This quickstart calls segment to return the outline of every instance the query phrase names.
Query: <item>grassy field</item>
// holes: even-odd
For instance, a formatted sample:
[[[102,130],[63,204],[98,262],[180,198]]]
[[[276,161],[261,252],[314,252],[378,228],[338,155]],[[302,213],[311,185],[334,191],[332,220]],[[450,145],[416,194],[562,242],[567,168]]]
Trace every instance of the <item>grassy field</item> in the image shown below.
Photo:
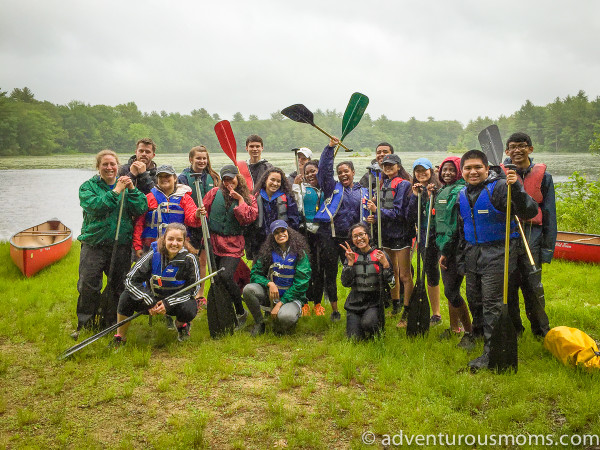
[[[256,340],[243,331],[215,342],[209,338],[205,311],[194,320],[191,340],[181,345],[160,320],[151,328],[143,317],[132,324],[127,346],[114,354],[106,348],[108,338],[94,343],[63,363],[56,360],[58,354],[74,343],[68,336],[75,324],[78,243],[64,260],[26,280],[10,262],[8,244],[0,245],[0,307],[0,448],[283,448],[366,448],[362,433],[372,432],[377,447],[381,447],[388,435],[440,435],[544,434],[553,436],[600,433],[600,376],[565,367],[550,355],[528,329],[519,342],[519,370],[517,374],[470,373],[464,369],[468,360],[479,355],[482,343],[471,355],[455,348],[456,341],[437,342],[445,325],[432,329],[428,337],[411,341],[395,327],[395,319],[388,319],[385,337],[374,342],[357,344],[346,341],[344,321],[332,325],[327,318],[302,318],[294,336],[277,337],[270,332]],[[555,261],[543,269],[550,326],[565,325],[578,327],[597,339],[600,335],[600,267]],[[447,325],[447,308],[443,308],[443,318]],[[340,287],[340,299],[347,291]]]

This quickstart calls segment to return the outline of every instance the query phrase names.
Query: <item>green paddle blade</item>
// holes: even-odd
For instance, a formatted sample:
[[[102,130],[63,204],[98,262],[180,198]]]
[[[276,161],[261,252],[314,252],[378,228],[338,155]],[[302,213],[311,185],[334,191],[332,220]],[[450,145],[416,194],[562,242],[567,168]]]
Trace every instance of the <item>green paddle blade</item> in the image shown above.
[[[355,92],[352,95],[344,114],[342,122],[342,128],[341,141],[356,127],[362,118],[369,102],[369,98],[361,93]]]

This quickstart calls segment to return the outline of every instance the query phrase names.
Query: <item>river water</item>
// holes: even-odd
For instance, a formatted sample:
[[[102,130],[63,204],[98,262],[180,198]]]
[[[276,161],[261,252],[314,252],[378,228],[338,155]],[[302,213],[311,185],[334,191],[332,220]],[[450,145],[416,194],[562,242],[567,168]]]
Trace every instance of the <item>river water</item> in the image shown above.
[[[38,157],[0,158],[0,198],[4,209],[0,217],[0,241],[7,241],[12,234],[55,217],[72,229],[75,237],[79,235],[83,218],[78,198],[78,188],[85,181],[98,173],[93,169],[95,157],[88,155]],[[600,158],[589,154],[573,155],[536,154],[536,161],[546,163],[556,182],[564,182],[574,170],[579,170],[592,178],[597,178],[600,173]],[[288,173],[294,169],[293,153],[270,152],[263,154],[268,160]],[[353,155],[349,158],[347,154],[340,153],[336,161],[351,159],[355,166],[358,179],[364,172],[373,155]],[[186,155],[157,155],[156,160],[158,164],[169,161],[179,173],[188,165]],[[217,169],[230,162],[225,155],[211,155],[212,165]],[[399,153],[400,157],[408,171],[417,155]],[[428,156],[434,164],[438,164],[449,154],[441,152]],[[35,163],[38,169],[14,169],[18,167],[26,167]],[[121,160],[126,161],[128,156],[122,155]]]

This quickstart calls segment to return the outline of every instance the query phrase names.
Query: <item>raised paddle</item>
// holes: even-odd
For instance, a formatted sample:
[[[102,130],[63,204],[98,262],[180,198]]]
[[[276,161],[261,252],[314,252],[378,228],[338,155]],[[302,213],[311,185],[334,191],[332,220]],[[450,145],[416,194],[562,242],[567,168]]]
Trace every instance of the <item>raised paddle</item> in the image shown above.
[[[145,311],[141,312],[138,312],[131,316],[119,322],[84,340],[82,342],[71,347],[59,355],[58,359],[62,360],[68,357],[101,338],[116,330],[121,326],[133,320],[141,315],[145,314]],[[165,300],[173,298],[191,289],[217,274],[225,268],[223,268],[218,271],[212,273],[166,298]]]
[[[487,127],[478,134],[478,139],[483,151],[491,165],[500,166],[502,161],[501,161],[503,150],[502,139],[497,125],[494,124]]]
[[[331,139],[334,137],[328,133],[314,123],[314,115],[307,107],[302,104],[295,104],[285,108],[281,110],[281,114],[296,122],[309,124],[318,130]],[[341,146],[348,151],[353,151],[350,149],[340,142],[340,146]]]
[[[516,330],[508,312],[508,306],[507,302],[508,298],[509,262],[510,233],[511,215],[511,186],[508,184],[507,197],[505,239],[504,271],[503,288],[503,303],[501,313],[493,327],[490,341],[489,368],[498,372],[504,372],[510,370],[518,371],[518,357],[517,334]],[[514,170],[517,167],[513,165],[506,165],[507,168]]]
[[[214,129],[221,147],[226,155],[230,158],[241,174],[244,178],[249,189],[252,191],[254,186],[252,177],[246,162],[242,161],[237,161],[237,146],[230,122],[226,120],[222,120],[215,125]]]
[[[341,143],[345,138],[358,124],[362,118],[369,102],[369,98],[363,94],[356,92],[352,94],[352,95],[343,116],[342,123],[342,133],[340,138],[340,142],[336,148],[334,154],[334,159],[341,144]]]

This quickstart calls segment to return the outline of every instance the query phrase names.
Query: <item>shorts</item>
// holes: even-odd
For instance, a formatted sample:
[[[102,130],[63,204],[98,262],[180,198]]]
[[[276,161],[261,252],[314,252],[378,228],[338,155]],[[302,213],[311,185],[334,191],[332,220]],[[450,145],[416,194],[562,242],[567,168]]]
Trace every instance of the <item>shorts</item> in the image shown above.
[[[382,236],[382,245],[383,247],[391,250],[398,251],[411,246],[411,239],[407,238],[398,238]]]

